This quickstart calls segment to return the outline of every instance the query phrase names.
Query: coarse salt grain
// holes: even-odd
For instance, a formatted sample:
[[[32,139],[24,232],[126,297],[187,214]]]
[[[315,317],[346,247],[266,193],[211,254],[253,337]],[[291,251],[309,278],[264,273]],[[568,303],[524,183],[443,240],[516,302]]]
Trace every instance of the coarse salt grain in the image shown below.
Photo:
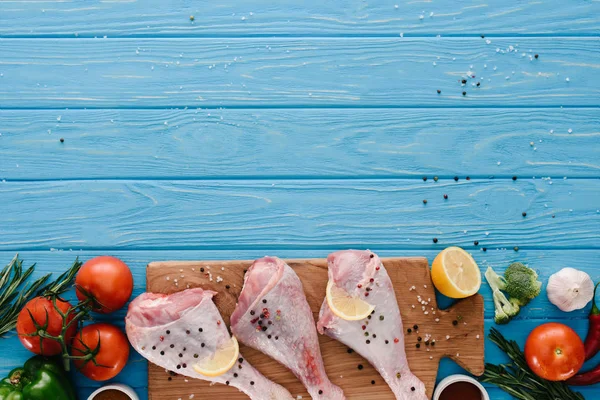
[[[450,339],[450,335],[446,335],[446,340],[449,340]]]
[[[480,334],[476,335],[476,339],[480,339],[480,335],[478,335]]]

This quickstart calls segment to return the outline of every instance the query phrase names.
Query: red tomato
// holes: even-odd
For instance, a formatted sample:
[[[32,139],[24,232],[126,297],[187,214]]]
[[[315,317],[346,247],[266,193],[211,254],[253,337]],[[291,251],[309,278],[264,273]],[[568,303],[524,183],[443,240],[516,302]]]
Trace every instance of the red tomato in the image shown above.
[[[35,335],[40,329],[52,336],[60,336],[64,322],[65,325],[72,320],[74,316],[71,312],[72,307],[70,303],[57,298],[55,307],[52,299],[43,297],[35,297],[29,301],[21,311],[18,316],[16,328],[19,338],[24,347],[34,353],[49,356],[60,354],[62,352],[61,343],[57,340],[46,338],[42,339],[39,335]],[[75,332],[77,324],[73,323],[66,332],[65,343],[69,343]],[[59,312],[68,316],[65,322]]]
[[[585,354],[583,342],[574,330],[564,324],[556,323],[546,323],[535,328],[530,334],[526,342],[525,349],[525,355],[528,365],[534,373],[542,378],[552,381],[563,381],[575,375],[581,368],[584,362]]]
[[[80,372],[87,377],[96,381],[102,381],[110,379],[119,374],[126,364],[129,356],[129,343],[124,333],[116,326],[104,323],[96,323],[82,328],[74,337],[72,347],[72,356],[82,356],[89,355],[90,360],[75,360],[74,362]]]
[[[87,299],[90,295],[94,300],[94,311],[102,313],[109,313],[117,310],[123,307],[130,298],[133,290],[133,278],[130,270],[126,264],[117,258],[109,256],[100,256],[87,261],[82,267],[78,273],[75,282],[77,290],[77,296],[80,301]]]

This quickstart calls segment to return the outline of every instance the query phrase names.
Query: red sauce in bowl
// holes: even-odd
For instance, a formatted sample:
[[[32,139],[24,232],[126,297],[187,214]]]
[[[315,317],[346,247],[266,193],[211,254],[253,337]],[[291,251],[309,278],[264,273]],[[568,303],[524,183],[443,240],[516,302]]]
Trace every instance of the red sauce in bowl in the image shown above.
[[[451,384],[444,389],[440,395],[439,400],[482,400],[482,394],[479,388],[473,384],[469,382],[464,381],[460,381]]]

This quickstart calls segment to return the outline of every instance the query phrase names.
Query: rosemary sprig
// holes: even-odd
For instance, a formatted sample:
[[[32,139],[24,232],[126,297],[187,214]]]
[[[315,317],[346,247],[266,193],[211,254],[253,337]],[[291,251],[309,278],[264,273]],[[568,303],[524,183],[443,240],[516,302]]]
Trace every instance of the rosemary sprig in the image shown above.
[[[485,368],[485,372],[480,379],[481,382],[491,383],[497,386],[517,399],[526,400],[554,400],[558,399],[579,400],[585,400],[583,396],[579,393],[571,390],[568,385],[562,382],[554,382],[545,380],[537,376],[529,369],[524,355],[517,343],[513,340],[508,340],[496,329],[492,328],[488,337],[495,344],[511,359],[512,363],[496,365],[487,363]]]
[[[82,265],[77,258],[71,267],[52,282],[46,284],[51,274],[47,274],[28,284],[26,282],[35,269],[35,263],[25,270],[23,270],[23,261],[19,259],[17,254],[8,265],[4,267],[0,273],[0,338],[15,327],[18,315],[21,310],[30,299],[36,296],[54,294],[58,295],[68,290],[75,276]]]

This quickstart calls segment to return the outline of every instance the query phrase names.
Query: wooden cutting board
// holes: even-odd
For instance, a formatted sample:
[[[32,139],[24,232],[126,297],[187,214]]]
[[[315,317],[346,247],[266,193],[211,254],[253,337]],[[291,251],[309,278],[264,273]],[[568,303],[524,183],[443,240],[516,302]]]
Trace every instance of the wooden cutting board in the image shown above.
[[[405,335],[405,346],[411,370],[426,384],[428,397],[432,396],[440,359],[448,356],[474,375],[482,375],[484,368],[484,314],[483,299],[479,294],[461,301],[452,308],[444,311],[438,310],[427,260],[423,258],[383,258],[383,262],[394,285],[405,329],[417,325],[418,331]],[[245,271],[253,261],[170,261],[150,263],[147,268],[147,291],[168,294],[189,288],[200,287],[218,292],[214,299],[226,323],[235,307],[237,298],[241,290]],[[394,396],[379,374],[356,352],[348,353],[348,347],[323,335],[319,335],[321,349],[326,369],[332,382],[342,387],[348,400],[393,400]],[[149,398],[153,400],[222,399],[235,400],[248,398],[235,388],[222,385],[211,385],[207,382],[170,374],[162,368],[149,363]],[[327,280],[327,263],[325,259],[286,260],[301,279],[307,299],[317,321],[319,310],[324,299]],[[258,370],[274,381],[286,387],[294,397],[300,395],[304,400],[311,399],[303,386],[292,373],[275,361],[255,350],[241,346],[240,351]],[[426,334],[430,334],[435,341],[435,346],[426,346],[423,341]],[[426,315],[416,296],[429,303],[425,307]],[[420,349],[415,346],[421,336]],[[358,365],[365,366],[360,371]]]

